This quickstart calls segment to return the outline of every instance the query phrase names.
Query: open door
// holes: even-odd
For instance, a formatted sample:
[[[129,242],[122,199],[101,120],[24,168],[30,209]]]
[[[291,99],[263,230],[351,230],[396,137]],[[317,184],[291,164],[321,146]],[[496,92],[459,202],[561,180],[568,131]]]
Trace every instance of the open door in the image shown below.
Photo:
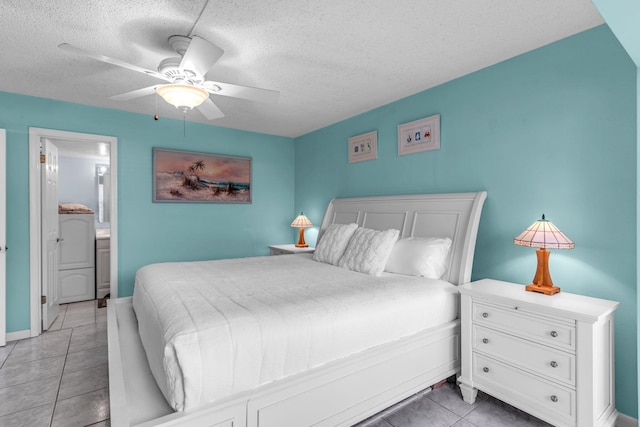
[[[47,331],[58,315],[59,310],[58,295],[59,257],[59,246],[60,240],[58,214],[58,151],[56,146],[50,141],[44,138],[41,141],[41,155],[42,201],[42,271],[42,329]]]
[[[6,241],[6,131],[0,128],[0,346],[6,345],[6,252],[7,248]]]

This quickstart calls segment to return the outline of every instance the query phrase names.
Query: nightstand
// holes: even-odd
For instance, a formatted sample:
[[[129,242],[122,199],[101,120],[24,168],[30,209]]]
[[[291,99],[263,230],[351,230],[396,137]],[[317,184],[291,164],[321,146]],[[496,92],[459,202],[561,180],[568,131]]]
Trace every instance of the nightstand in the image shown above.
[[[270,245],[268,246],[270,250],[270,255],[278,255],[293,254],[310,253],[314,252],[315,248],[311,247],[296,247],[295,244],[286,244],[284,245]]]
[[[556,426],[588,427],[599,426],[613,426],[618,415],[615,408],[614,347],[614,312],[620,303],[563,292],[552,296],[525,291],[524,286],[490,279],[485,279],[458,287],[461,297],[461,375],[458,380],[465,402],[472,404],[480,390]]]

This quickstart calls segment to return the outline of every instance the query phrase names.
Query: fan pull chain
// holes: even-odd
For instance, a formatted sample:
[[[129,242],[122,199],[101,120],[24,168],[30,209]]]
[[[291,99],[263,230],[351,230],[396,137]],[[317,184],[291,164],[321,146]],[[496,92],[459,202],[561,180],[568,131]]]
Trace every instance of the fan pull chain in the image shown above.
[[[157,101],[158,95],[156,90],[155,95],[155,109],[154,120],[157,121],[158,121],[159,118],[157,112]]]

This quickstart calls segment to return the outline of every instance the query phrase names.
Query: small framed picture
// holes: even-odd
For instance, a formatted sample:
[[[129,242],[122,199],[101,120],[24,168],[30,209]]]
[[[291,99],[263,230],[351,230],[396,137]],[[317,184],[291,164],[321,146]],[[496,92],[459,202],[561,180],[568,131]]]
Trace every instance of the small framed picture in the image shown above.
[[[377,159],[377,130],[352,137],[348,139],[348,157],[349,163],[359,162],[364,161]]]
[[[440,115],[438,114],[432,116],[414,121],[402,124],[398,126],[398,155],[406,155],[425,151],[438,150],[440,147]]]

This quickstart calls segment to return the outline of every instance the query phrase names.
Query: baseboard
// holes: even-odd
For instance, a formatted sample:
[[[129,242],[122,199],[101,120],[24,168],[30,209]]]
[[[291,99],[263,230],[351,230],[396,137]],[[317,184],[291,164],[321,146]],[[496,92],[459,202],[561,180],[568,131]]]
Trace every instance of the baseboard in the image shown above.
[[[629,416],[619,413],[615,424],[616,427],[638,427],[638,420]]]
[[[31,336],[30,330],[24,330],[22,331],[10,332],[6,334],[6,340],[7,342],[30,338]]]

